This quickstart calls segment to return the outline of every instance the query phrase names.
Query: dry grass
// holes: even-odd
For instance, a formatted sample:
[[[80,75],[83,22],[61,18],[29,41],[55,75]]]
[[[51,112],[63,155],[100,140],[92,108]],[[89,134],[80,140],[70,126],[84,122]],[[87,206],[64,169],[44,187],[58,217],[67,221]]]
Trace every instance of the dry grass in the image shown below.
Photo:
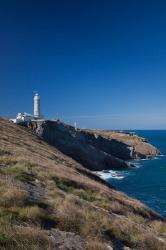
[[[83,213],[82,208],[80,205],[80,204],[79,200],[74,199],[73,197],[69,195],[65,199],[59,207],[58,210],[58,226],[61,230],[68,231],[77,232],[81,233],[81,228],[84,223],[85,219],[85,217]]]
[[[86,131],[93,134],[99,135],[113,139],[119,140],[120,141],[126,143],[126,142],[130,144],[131,143],[133,143],[133,141],[137,142],[137,143],[141,141],[142,141],[142,139],[136,135],[132,135],[120,132],[113,131],[109,130],[100,130],[90,129],[86,129],[88,130],[84,130]]]
[[[157,233],[163,234],[166,235],[166,223],[165,222],[154,220],[156,221],[153,221],[149,224],[152,229]]]
[[[68,231],[76,232],[86,238],[90,237],[96,237],[101,240],[105,235],[116,238],[127,245],[131,247],[139,247],[143,245],[147,247],[148,245],[148,249],[153,249],[154,246],[159,248],[154,248],[154,249],[163,250],[164,243],[162,242],[152,234],[146,238],[145,230],[144,229],[145,225],[145,221],[143,217],[134,215],[135,214],[130,214],[130,218],[129,220],[124,217],[109,217],[109,213],[104,212],[96,207],[90,208],[88,204],[80,201],[73,196],[68,195],[64,201],[59,208],[58,218],[59,220],[58,227],[63,230]],[[156,243],[155,245],[151,243],[154,238]],[[93,245],[86,249],[93,249]],[[103,247],[103,244],[100,245]]]
[[[32,206],[26,206],[22,208],[18,207],[12,207],[12,209],[10,209],[11,212],[17,214],[19,220],[28,222],[29,223],[40,224],[49,217],[47,213],[44,209],[41,208],[36,205]]]
[[[122,219],[117,219],[113,220],[106,230],[107,234],[109,235],[109,234],[113,236],[117,239],[119,239],[127,245],[131,247],[137,247],[142,245],[144,240],[144,233],[141,227],[138,227],[140,226],[136,224],[131,221],[132,222],[125,220],[127,219],[120,218]]]
[[[101,242],[97,239],[92,239],[94,240],[89,241],[87,245],[84,250],[108,250],[111,249],[107,247],[105,243]]]
[[[8,249],[17,250],[42,250],[40,249],[46,250],[50,249],[51,246],[47,232],[44,231],[36,227],[32,227],[16,226],[2,222],[0,228],[0,249],[5,250],[10,250]]]
[[[58,213],[58,221],[59,219],[58,227],[63,230],[68,231],[70,231],[78,233],[84,237],[95,236],[96,236],[100,237],[102,233],[102,227],[105,222],[106,222],[106,218],[101,213],[96,211],[96,210],[89,207],[89,205],[84,202],[80,201],[77,197],[76,199],[73,195],[67,195],[63,203],[59,206]]]
[[[9,177],[9,178],[4,177],[4,179],[1,175],[0,184],[0,206],[6,207],[17,206],[21,206],[25,205],[26,202],[28,198],[28,194],[25,190],[20,187],[15,185],[13,179]]]
[[[158,238],[154,235],[148,235],[148,234],[144,236],[144,242],[146,249],[157,250],[164,250],[166,249],[166,245],[164,241],[163,240]]]
[[[164,250],[165,244],[166,224],[152,211],[139,202],[88,177],[88,171],[82,168],[78,163],[67,157],[32,134],[25,129],[15,125],[0,121],[1,134],[0,143],[0,165],[1,163],[0,174],[0,249],[31,249],[35,250],[42,249],[51,249],[47,232],[40,229],[46,227],[56,227],[62,230],[70,232],[75,232],[85,239],[88,243],[85,250],[106,250],[107,248],[104,242],[113,238],[125,245],[133,247],[156,250]],[[88,240],[96,239],[92,241]]]

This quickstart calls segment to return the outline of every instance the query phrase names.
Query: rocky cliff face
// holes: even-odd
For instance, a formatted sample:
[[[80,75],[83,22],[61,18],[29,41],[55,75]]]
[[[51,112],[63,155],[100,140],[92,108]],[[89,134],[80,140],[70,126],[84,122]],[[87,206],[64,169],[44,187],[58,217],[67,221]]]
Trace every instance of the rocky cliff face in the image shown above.
[[[146,138],[143,138],[134,133],[117,132],[113,131],[92,130],[85,130],[88,132],[97,135],[95,136],[100,136],[110,142],[110,149],[113,155],[120,158],[125,160],[134,159],[143,159],[152,157],[161,154],[159,150],[151,144],[148,142]],[[106,150],[108,149],[103,148]]]
[[[72,126],[66,125],[58,121],[32,121],[34,122],[29,122],[27,126],[47,142],[52,145],[59,149],[60,151],[76,160],[80,163],[86,167],[91,170],[96,170],[117,169],[130,167],[134,166],[125,160],[133,159],[139,157],[146,157],[146,156],[159,154],[159,151],[154,147],[137,136],[137,140],[133,138],[135,140],[130,140],[130,144],[128,141],[117,139],[107,135],[95,131],[87,131],[78,129],[77,132]]]

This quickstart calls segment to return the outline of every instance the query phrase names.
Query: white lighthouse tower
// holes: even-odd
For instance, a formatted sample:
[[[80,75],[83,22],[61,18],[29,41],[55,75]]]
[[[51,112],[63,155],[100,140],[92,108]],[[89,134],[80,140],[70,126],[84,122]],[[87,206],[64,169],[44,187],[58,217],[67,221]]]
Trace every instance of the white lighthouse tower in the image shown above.
[[[40,97],[37,92],[34,96],[34,118],[39,119],[40,117]]]

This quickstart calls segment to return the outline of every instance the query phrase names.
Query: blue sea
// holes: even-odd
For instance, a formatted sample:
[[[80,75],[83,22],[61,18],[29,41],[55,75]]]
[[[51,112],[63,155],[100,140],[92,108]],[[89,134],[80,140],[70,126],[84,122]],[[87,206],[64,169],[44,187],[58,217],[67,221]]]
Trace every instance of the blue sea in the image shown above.
[[[163,156],[158,156],[151,159],[143,160],[137,160],[133,161],[137,168],[133,169],[121,171],[109,171],[109,173],[99,173],[105,180],[109,182],[119,190],[124,192],[129,195],[141,201],[159,213],[166,218],[166,130],[148,130],[144,131],[142,130],[140,131],[134,131],[139,135],[148,139],[148,141],[158,148],[161,152]]]

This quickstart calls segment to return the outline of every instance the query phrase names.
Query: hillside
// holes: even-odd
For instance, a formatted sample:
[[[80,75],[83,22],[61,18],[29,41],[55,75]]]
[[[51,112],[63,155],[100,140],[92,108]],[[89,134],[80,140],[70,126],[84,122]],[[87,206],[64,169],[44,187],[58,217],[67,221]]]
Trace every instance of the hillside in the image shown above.
[[[34,249],[77,250],[144,249],[153,249],[162,250],[166,249],[166,223],[162,217],[138,201],[127,196],[123,193],[119,192],[107,184],[89,170],[85,168],[74,160],[60,152],[55,146],[51,146],[45,142],[29,129],[11,123],[1,119],[0,122],[0,234],[0,249]]]

